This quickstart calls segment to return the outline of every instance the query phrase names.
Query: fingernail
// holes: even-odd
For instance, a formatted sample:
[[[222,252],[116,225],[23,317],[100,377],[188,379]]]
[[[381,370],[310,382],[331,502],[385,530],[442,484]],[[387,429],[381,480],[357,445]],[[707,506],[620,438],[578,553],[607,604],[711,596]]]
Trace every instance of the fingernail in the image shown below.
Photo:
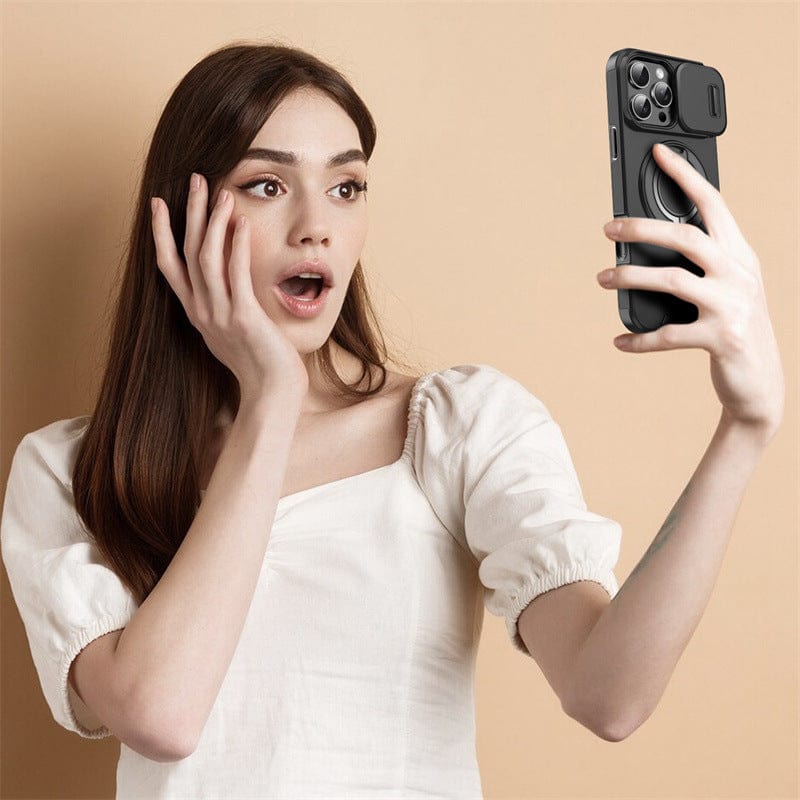
[[[219,205],[223,205],[226,201],[228,197],[229,192],[223,189],[220,192],[217,203]]]
[[[190,188],[193,192],[200,188],[200,180],[199,175],[193,172],[191,175],[190,184]]]
[[[610,284],[613,276],[612,270],[604,270],[597,275],[597,278],[600,284],[605,285]]]
[[[158,206],[157,200],[155,197],[151,197],[151,214],[155,214],[157,210]]]
[[[604,226],[604,230],[608,233],[616,233],[620,231],[621,227],[621,222],[617,220],[614,220],[609,222]]]

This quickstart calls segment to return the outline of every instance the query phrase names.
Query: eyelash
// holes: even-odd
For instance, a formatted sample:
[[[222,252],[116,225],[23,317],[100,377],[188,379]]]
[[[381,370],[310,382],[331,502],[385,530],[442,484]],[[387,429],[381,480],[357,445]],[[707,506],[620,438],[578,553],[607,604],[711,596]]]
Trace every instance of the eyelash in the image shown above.
[[[355,180],[351,180],[337,184],[337,188],[343,186],[353,186],[354,195],[350,198],[339,198],[345,200],[345,202],[354,202],[362,192],[367,193],[367,180],[362,183]],[[250,182],[240,187],[243,190],[248,190],[262,184],[273,183],[283,186],[283,182],[275,176],[267,176],[257,178]],[[277,195],[270,196],[263,196],[257,198],[259,199],[275,199]]]

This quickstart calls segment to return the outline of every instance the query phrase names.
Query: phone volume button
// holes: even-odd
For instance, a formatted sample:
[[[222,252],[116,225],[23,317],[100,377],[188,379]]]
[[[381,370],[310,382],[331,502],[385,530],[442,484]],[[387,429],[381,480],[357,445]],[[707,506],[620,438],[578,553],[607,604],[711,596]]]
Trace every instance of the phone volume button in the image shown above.
[[[611,160],[616,161],[618,157],[618,149],[617,130],[616,126],[611,125],[610,128],[610,144]]]

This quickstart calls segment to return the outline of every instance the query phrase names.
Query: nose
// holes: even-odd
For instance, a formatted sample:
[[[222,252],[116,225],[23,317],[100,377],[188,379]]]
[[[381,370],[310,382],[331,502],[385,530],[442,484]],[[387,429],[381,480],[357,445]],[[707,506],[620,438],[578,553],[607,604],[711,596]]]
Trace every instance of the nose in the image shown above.
[[[328,199],[315,196],[310,192],[306,192],[298,196],[293,221],[290,230],[290,240],[292,244],[321,244],[328,245],[332,223]]]

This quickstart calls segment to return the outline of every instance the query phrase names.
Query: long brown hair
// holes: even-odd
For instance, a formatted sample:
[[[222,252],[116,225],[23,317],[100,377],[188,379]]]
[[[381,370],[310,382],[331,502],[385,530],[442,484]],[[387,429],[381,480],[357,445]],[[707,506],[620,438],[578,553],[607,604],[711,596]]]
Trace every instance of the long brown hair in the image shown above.
[[[239,384],[232,372],[211,353],[158,267],[151,226],[150,197],[158,196],[168,203],[173,234],[182,256],[189,177],[193,170],[207,177],[210,199],[225,176],[240,162],[253,139],[287,93],[307,85],[324,91],[345,110],[357,126],[363,150],[369,159],[376,142],[376,128],[370,112],[350,84],[337,70],[303,50],[276,44],[244,43],[240,40],[208,54],[185,75],[171,95],[155,128],[145,164],[129,239],[123,255],[125,266],[113,316],[104,371],[94,412],[82,439],[72,477],[76,509],[107,561],[141,604],[166,570],[191,524],[200,501],[199,470],[205,442],[220,408],[239,409]],[[330,339],[312,356],[334,393],[359,401],[380,392],[386,380],[387,350],[359,259],[330,338],[362,361],[362,378],[353,385],[345,383],[336,372],[330,356]],[[383,374],[373,388],[373,367]],[[357,388],[366,379],[366,389]]]

